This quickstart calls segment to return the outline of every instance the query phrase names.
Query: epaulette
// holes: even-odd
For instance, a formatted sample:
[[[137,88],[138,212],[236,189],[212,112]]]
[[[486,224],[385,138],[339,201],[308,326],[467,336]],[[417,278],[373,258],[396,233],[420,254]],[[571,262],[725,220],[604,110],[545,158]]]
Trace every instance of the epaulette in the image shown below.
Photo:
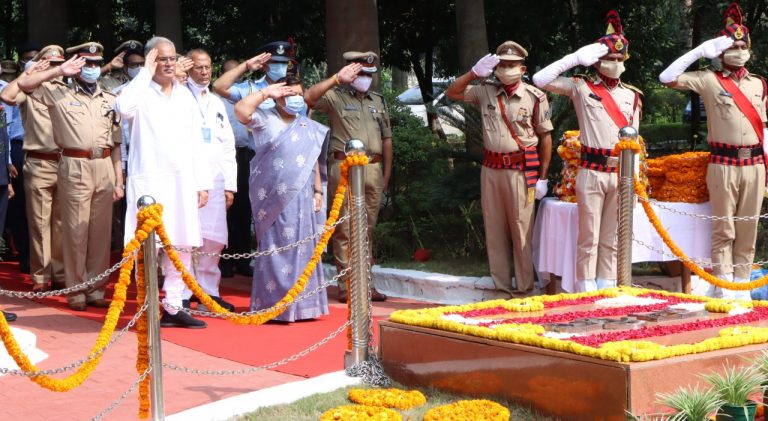
[[[102,92],[106,95],[113,96],[111,97],[116,97],[118,96],[110,91],[102,90]]]
[[[592,82],[595,80],[593,76],[586,74],[574,74],[572,77],[576,79],[583,79],[583,80]]]
[[[487,86],[485,85],[497,87],[501,86],[500,82],[497,81],[497,80],[489,78],[485,78],[479,82],[481,86]]]
[[[375,91],[370,91],[369,89],[368,93],[375,95],[376,95],[383,98],[383,94],[380,93]]]
[[[544,102],[547,98],[545,93],[541,90],[534,86],[529,84],[527,84],[523,85],[526,87],[528,91],[532,93],[538,100],[538,102]]]
[[[622,86],[623,86],[637,93],[642,96],[644,95],[642,91],[638,88],[632,85],[622,82],[621,81]]]

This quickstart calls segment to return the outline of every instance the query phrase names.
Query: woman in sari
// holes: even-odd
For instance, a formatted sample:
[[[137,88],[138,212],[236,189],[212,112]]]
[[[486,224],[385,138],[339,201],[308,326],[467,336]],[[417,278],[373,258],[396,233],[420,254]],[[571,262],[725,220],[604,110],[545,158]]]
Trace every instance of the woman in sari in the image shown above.
[[[322,231],[325,219],[326,158],[329,135],[328,128],[300,114],[305,107],[301,82],[290,75],[262,90],[251,94],[236,104],[235,113],[239,120],[251,130],[256,147],[255,155],[250,164],[249,193],[259,251],[273,250],[297,242]],[[317,239],[310,241],[282,252],[256,258],[255,263],[250,307],[252,311],[268,307],[279,301],[295,283],[312,256]],[[293,304],[274,319],[287,322],[315,318],[329,313],[326,290],[311,296]],[[323,282],[322,267],[318,266],[309,279],[305,292],[313,291]],[[276,106],[269,108],[258,106],[268,98],[275,99]]]

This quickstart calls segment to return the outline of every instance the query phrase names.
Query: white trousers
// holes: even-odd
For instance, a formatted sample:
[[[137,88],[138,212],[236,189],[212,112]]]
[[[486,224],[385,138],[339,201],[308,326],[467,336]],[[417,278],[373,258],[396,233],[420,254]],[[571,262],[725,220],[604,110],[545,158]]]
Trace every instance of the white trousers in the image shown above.
[[[216,256],[198,255],[195,278],[206,294],[213,296],[220,296],[219,289],[221,278],[221,273],[218,266],[220,258],[219,255],[226,245],[224,244],[204,238],[202,247],[198,251],[205,253],[216,253]],[[191,291],[189,291],[185,298],[191,297]]]
[[[178,311],[168,306],[182,307],[182,301],[185,297],[187,293],[191,294],[184,283],[180,272],[178,272],[166,254],[164,253],[161,260],[164,276],[163,289],[165,296],[163,303],[165,310],[170,314],[175,315]],[[191,254],[179,251],[176,251],[186,270],[191,273],[192,269],[192,261]]]

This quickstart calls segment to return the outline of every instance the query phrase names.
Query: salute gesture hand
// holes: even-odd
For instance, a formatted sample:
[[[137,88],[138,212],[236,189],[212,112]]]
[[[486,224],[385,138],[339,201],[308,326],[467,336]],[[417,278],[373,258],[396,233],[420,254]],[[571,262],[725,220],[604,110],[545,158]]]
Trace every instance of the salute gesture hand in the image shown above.
[[[362,69],[362,65],[359,63],[352,63],[340,69],[337,75],[340,82],[345,83],[350,83],[355,80],[358,76],[358,72]]]
[[[271,58],[271,53],[262,53],[246,61],[246,66],[249,71],[256,71],[262,68],[264,64],[268,63]]]
[[[126,55],[126,51],[123,51],[116,56],[111,60],[109,64],[110,66],[110,70],[121,69],[124,67],[124,56]]]
[[[701,51],[703,57],[711,59],[717,57],[733,45],[734,41],[733,39],[727,36],[720,36],[720,37],[706,41],[700,45]]]
[[[74,56],[59,66],[59,71],[60,69],[62,75],[67,77],[74,76],[80,73],[82,67],[85,65],[86,61],[83,57]]]
[[[291,96],[295,94],[294,90],[284,85],[286,84],[282,82],[269,85],[268,87],[260,91],[266,98],[271,98],[276,99],[285,96]]]
[[[177,73],[182,72],[187,72],[194,66],[194,62],[189,58],[182,56],[178,58],[176,65]]]
[[[24,73],[28,75],[40,72],[47,70],[50,66],[50,64],[49,60],[45,59],[44,59],[37,62],[24,72]]]
[[[144,66],[148,71],[152,77],[154,77],[158,64],[156,60],[158,55],[158,49],[154,48],[145,56],[145,62]]]
[[[603,44],[599,43],[594,43],[578,49],[575,54],[579,65],[584,66],[590,66],[596,63],[598,60],[609,52],[609,48]]]
[[[487,54],[479,60],[471,69],[474,75],[478,77],[483,78],[490,76],[493,72],[494,68],[497,66],[500,61],[497,55],[493,54]]]

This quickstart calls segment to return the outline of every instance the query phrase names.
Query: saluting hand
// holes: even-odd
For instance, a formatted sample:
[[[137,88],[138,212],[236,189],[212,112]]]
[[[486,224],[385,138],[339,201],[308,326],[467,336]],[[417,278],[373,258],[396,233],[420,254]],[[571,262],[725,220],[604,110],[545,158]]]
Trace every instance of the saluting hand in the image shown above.
[[[355,80],[358,76],[358,74],[362,68],[362,65],[359,63],[352,63],[342,68],[337,74],[339,79],[343,83],[350,83]]]
[[[249,71],[256,71],[262,68],[264,64],[268,63],[271,58],[271,53],[262,53],[246,61],[246,65]]]
[[[295,91],[289,87],[285,86],[284,82],[271,84],[266,88],[260,91],[265,95],[265,99],[270,98],[276,99],[281,97],[295,95]]]
[[[724,35],[717,38],[709,40],[701,44],[700,46],[703,57],[711,59],[717,57],[734,44],[734,40],[730,37]]]
[[[110,61],[110,70],[120,69],[124,67],[124,56],[126,55],[126,51],[122,51]]]
[[[60,65],[59,69],[62,75],[67,77],[74,76],[80,73],[82,67],[85,65],[86,61],[83,57],[74,56],[68,60]]]
[[[183,56],[178,58],[176,65],[177,73],[185,73],[189,71],[193,66],[194,68],[194,62],[189,58]]]
[[[154,77],[158,64],[156,60],[158,55],[158,49],[154,48],[145,56],[145,62],[144,66],[148,71],[152,77]]]
[[[36,73],[47,70],[50,66],[50,64],[49,60],[45,59],[44,59],[37,62],[24,72],[27,76],[28,75]]]
[[[606,45],[599,43],[594,43],[578,49],[575,54],[578,61],[579,65],[584,66],[591,66],[596,63],[599,59],[607,54],[610,50]]]

